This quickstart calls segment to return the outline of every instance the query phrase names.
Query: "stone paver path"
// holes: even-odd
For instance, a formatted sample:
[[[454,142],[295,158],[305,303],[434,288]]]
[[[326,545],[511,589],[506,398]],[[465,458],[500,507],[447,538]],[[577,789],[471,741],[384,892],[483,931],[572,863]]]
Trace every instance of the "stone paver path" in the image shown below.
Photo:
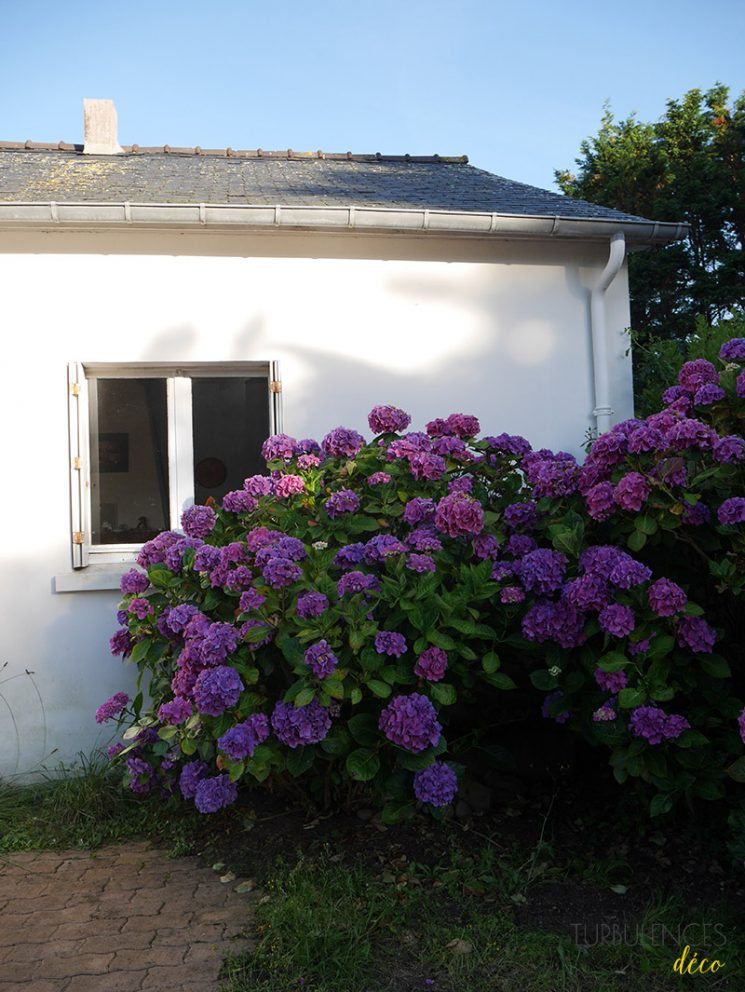
[[[225,952],[242,950],[248,943],[240,938],[250,924],[252,903],[257,894],[241,895],[234,890],[239,880],[223,884],[215,873],[190,856],[173,859],[147,843],[128,843],[94,851],[32,852],[0,856],[0,991],[7,992],[142,992],[216,992],[220,985],[217,978]]]

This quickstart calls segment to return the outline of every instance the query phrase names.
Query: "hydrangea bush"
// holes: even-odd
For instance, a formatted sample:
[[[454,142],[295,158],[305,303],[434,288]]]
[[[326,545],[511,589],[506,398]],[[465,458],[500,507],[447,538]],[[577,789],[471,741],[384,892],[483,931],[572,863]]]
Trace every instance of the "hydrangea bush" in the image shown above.
[[[193,507],[183,515],[183,533],[165,532],[143,547],[136,569],[123,577],[118,629],[111,650],[138,665],[150,703],[115,696],[100,707],[96,717],[129,725],[111,754],[124,763],[130,788],[177,790],[205,813],[234,802],[241,779],[265,782],[275,788],[299,778],[326,803],[363,783],[378,794],[389,821],[408,813],[418,801],[437,809],[452,802],[470,755],[464,742],[487,741],[491,703],[518,685],[532,694],[534,710],[607,748],[619,783],[636,777],[657,787],[651,812],[663,813],[678,800],[723,798],[728,782],[745,780],[742,675],[728,665],[741,651],[737,630],[743,579],[745,339],[723,347],[721,369],[703,360],[685,364],[660,413],[618,425],[595,441],[583,466],[569,453],[535,449],[514,435],[481,436],[477,418],[456,413],[411,432],[409,415],[393,407],[376,407],[369,416],[372,440],[339,426],[318,442],[275,435],[262,447],[269,474],[250,478],[218,505]]]

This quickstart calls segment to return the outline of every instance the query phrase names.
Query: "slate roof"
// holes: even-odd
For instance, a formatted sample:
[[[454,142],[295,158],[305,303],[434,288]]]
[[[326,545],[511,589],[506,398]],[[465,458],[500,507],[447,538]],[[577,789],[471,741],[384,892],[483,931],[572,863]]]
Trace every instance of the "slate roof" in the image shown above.
[[[248,151],[127,147],[121,156],[83,156],[81,145],[0,142],[0,202],[26,203],[107,203],[212,204],[408,208],[574,218],[638,221],[643,219],[498,176],[469,165],[467,157],[430,157]]]

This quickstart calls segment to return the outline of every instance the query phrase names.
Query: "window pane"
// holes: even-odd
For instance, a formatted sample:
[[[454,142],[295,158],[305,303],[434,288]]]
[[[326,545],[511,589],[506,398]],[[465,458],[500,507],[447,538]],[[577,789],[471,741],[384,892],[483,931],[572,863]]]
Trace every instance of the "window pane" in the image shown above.
[[[192,407],[194,446],[195,502],[202,505],[210,495],[218,501],[229,491],[242,488],[243,481],[248,475],[266,473],[266,465],[260,454],[261,445],[269,433],[269,399],[267,379],[255,377],[245,378],[234,377],[214,378],[195,377],[192,381]]]
[[[90,423],[92,544],[142,543],[169,527],[167,412],[166,379],[99,378],[90,380]]]

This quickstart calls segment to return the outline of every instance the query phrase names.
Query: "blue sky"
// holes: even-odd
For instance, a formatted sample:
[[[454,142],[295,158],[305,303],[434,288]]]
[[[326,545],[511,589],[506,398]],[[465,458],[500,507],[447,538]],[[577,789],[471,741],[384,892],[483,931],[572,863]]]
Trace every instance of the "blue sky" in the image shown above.
[[[0,140],[82,140],[82,97],[110,97],[117,103],[121,143],[222,147],[432,154],[468,154],[474,166],[551,189],[554,168],[571,167],[583,138],[596,132],[606,98],[619,118],[636,111],[642,120],[654,120],[664,112],[666,99],[722,81],[738,94],[745,89],[745,2],[741,0],[625,0],[622,5],[583,0],[504,2],[500,0],[380,0],[367,4],[336,0],[261,2],[254,0],[131,0],[87,2],[50,0],[0,0]]]

